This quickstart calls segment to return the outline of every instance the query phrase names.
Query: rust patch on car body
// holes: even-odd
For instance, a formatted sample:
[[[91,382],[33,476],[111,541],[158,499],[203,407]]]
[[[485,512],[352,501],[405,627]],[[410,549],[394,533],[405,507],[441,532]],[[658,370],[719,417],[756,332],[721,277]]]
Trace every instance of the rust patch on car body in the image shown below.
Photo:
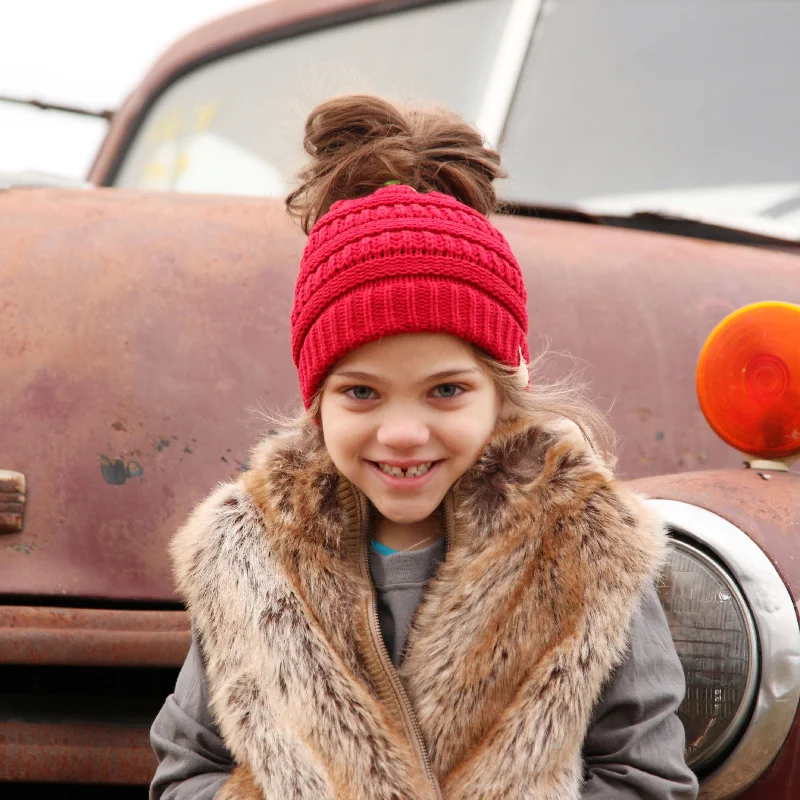
[[[118,610],[54,607],[0,606],[0,665],[13,701],[10,710],[0,722],[0,780],[144,785],[150,782],[157,763],[148,736],[158,696],[152,697],[151,683],[162,688],[165,698],[175,680],[164,667],[176,670],[184,662],[191,638],[188,616],[182,611]],[[26,691],[20,670],[31,676]]]
[[[188,618],[183,611],[125,610],[24,606],[0,606],[0,664],[150,667],[180,667],[188,650],[191,637]]]
[[[158,762],[149,741],[149,728],[143,726],[128,728],[106,724],[39,724],[4,720],[0,725],[0,781],[22,781],[132,785],[149,784]]]

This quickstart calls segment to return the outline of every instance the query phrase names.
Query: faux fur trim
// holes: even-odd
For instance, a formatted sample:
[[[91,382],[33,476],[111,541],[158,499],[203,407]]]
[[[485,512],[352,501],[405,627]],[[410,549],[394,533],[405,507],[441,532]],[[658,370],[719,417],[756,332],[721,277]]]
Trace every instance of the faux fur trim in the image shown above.
[[[616,482],[571,424],[543,426],[517,420],[499,426],[479,460],[451,489],[456,533],[444,564],[429,584],[410,633],[408,655],[399,670],[445,799],[480,800],[491,797],[567,800],[579,797],[582,771],[580,753],[592,710],[606,679],[624,655],[631,618],[644,588],[661,567],[666,539],[660,522],[640,498]],[[206,659],[212,707],[227,745],[242,768],[226,787],[230,797],[349,799],[427,798],[433,795],[409,740],[371,676],[369,635],[360,613],[370,602],[370,588],[354,566],[358,551],[358,519],[364,500],[336,471],[314,426],[308,425],[264,441],[255,450],[252,470],[237,483],[220,486],[196,511],[171,544],[177,584],[194,621]]]

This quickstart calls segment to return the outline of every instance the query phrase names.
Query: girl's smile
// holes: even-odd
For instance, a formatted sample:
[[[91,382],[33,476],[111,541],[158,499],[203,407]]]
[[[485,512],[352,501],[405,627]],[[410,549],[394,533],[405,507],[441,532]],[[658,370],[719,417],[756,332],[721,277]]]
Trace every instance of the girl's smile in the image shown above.
[[[424,487],[435,476],[437,469],[442,465],[443,460],[423,462],[416,462],[404,469],[398,466],[394,466],[387,462],[368,461],[379,480],[383,481],[388,487],[403,491],[410,491]]]

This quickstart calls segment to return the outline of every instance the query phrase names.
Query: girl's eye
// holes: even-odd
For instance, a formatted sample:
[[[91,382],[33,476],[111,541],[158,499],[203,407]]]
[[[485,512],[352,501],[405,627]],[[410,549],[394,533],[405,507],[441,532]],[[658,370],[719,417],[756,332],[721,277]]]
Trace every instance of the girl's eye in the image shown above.
[[[365,401],[373,399],[377,396],[373,389],[367,386],[356,386],[348,388],[344,392],[345,395],[359,401]],[[462,387],[455,384],[443,384],[438,386],[433,390],[437,395],[439,399],[449,399],[457,397],[465,391]]]
[[[373,391],[371,388],[364,386],[356,386],[358,387],[353,387],[345,391],[345,394],[357,400],[369,400]]]
[[[449,399],[457,396],[463,393],[464,389],[458,385],[452,384],[443,384],[434,388],[434,391],[440,391],[439,397],[445,399]]]

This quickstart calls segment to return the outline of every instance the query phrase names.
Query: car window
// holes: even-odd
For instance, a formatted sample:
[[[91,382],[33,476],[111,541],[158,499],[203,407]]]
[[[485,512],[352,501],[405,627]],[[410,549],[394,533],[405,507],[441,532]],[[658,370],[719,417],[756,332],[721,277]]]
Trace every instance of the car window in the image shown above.
[[[800,212],[800,159],[797,152],[800,106],[793,95],[800,81],[800,1],[792,0],[549,0],[542,7],[533,45],[524,66],[503,141],[504,162],[512,177],[505,193],[509,200],[557,205],[594,204],[601,210],[633,211],[638,207],[663,207],[697,213],[705,209],[729,215],[754,215],[778,220]]]
[[[131,188],[282,196],[302,161],[301,143],[304,119],[314,105],[333,94],[358,91],[374,92],[396,100],[433,101],[452,107],[474,122],[512,0],[463,0],[435,4],[345,24],[267,44],[219,59],[184,76],[168,88],[155,103],[137,133],[115,178],[114,185]]]

